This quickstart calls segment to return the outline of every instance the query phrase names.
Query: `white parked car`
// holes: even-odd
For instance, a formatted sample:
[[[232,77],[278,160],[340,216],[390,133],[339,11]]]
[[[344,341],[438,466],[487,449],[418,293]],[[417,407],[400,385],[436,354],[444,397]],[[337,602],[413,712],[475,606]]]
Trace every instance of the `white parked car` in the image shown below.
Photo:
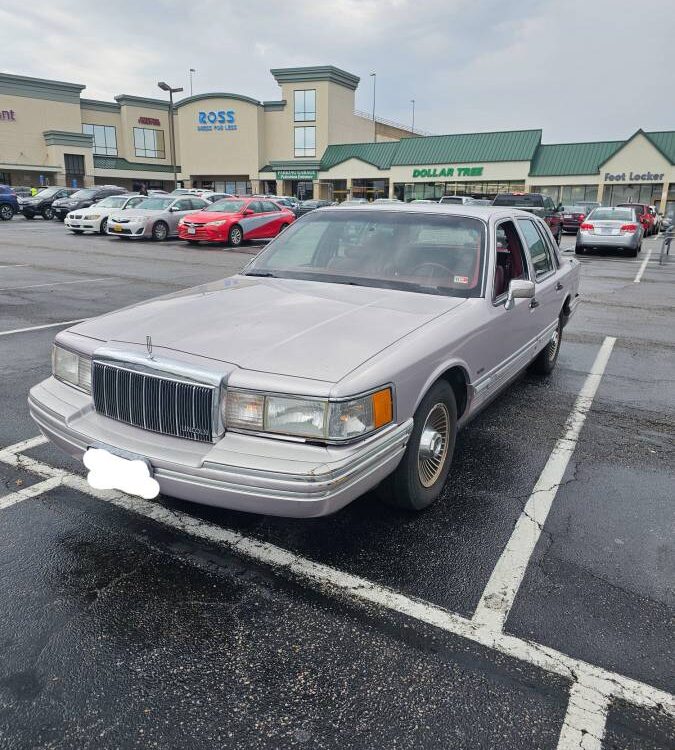
[[[79,209],[69,212],[64,219],[65,228],[76,234],[81,234],[85,232],[97,232],[105,235],[110,213],[134,207],[144,200],[146,196],[125,194],[107,197],[87,208]]]

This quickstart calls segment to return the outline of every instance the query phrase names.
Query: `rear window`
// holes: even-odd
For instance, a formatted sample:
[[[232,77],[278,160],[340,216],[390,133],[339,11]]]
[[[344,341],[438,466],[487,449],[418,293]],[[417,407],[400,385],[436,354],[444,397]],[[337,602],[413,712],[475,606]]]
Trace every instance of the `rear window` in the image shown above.
[[[523,194],[501,194],[497,195],[493,202],[493,205],[498,206],[523,206],[544,207],[544,200],[542,196],[538,194],[531,194],[525,193]]]
[[[634,209],[626,208],[598,208],[600,209],[595,209],[588,215],[588,220],[604,220],[629,221],[635,219],[636,214]]]
[[[561,209],[565,213],[581,213],[585,214],[590,208],[582,205],[566,205]]]

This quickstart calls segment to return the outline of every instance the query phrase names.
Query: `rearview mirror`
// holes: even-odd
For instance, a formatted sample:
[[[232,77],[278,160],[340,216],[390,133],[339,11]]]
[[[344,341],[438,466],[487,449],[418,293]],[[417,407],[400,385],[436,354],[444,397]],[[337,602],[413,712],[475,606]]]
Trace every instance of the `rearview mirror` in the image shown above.
[[[514,300],[520,298],[534,298],[535,294],[535,286],[534,282],[527,280],[515,279],[510,282],[504,309],[509,310],[514,306]]]

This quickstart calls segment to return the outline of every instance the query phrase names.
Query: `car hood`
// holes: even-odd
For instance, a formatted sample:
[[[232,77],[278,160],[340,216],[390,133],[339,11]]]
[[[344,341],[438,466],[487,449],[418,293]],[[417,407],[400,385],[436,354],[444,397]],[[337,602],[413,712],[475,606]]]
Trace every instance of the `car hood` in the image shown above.
[[[464,299],[382,289],[296,280],[266,279],[237,276],[139,304],[81,323],[70,331],[108,343],[146,344],[146,337],[151,335],[154,351],[173,350],[224,362],[246,369],[331,382],[335,382],[378,353],[431,320],[461,305]]]
[[[158,217],[167,213],[163,210],[121,209],[113,209],[112,212],[113,218],[120,215],[120,218],[129,219],[142,219]]]
[[[188,220],[200,223],[205,223],[215,221],[220,221],[232,219],[236,217],[242,217],[241,212],[233,213],[219,212],[207,211],[209,212],[202,211],[199,211],[188,214],[185,218]]]

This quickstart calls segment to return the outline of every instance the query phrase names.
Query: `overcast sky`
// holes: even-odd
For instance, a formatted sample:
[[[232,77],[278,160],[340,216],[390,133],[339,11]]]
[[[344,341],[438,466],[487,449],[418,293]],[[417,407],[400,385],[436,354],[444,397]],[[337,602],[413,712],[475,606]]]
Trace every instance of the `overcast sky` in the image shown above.
[[[333,64],[361,77],[356,107],[370,111],[372,104],[372,70],[377,72],[377,114],[410,124],[412,98],[416,100],[416,126],[435,133],[468,132],[542,127],[544,142],[626,138],[639,127],[648,130],[675,129],[674,69],[675,65],[675,1],[653,0],[647,4],[629,0],[378,0],[237,0],[164,1],[150,0],[117,0],[111,3],[35,0],[0,4],[0,69],[6,72],[87,84],[84,97],[107,99],[121,93],[160,97],[156,82],[162,79],[188,90],[188,68],[195,67],[194,91],[234,92],[262,99],[278,99],[280,92],[268,70],[275,67]]]

